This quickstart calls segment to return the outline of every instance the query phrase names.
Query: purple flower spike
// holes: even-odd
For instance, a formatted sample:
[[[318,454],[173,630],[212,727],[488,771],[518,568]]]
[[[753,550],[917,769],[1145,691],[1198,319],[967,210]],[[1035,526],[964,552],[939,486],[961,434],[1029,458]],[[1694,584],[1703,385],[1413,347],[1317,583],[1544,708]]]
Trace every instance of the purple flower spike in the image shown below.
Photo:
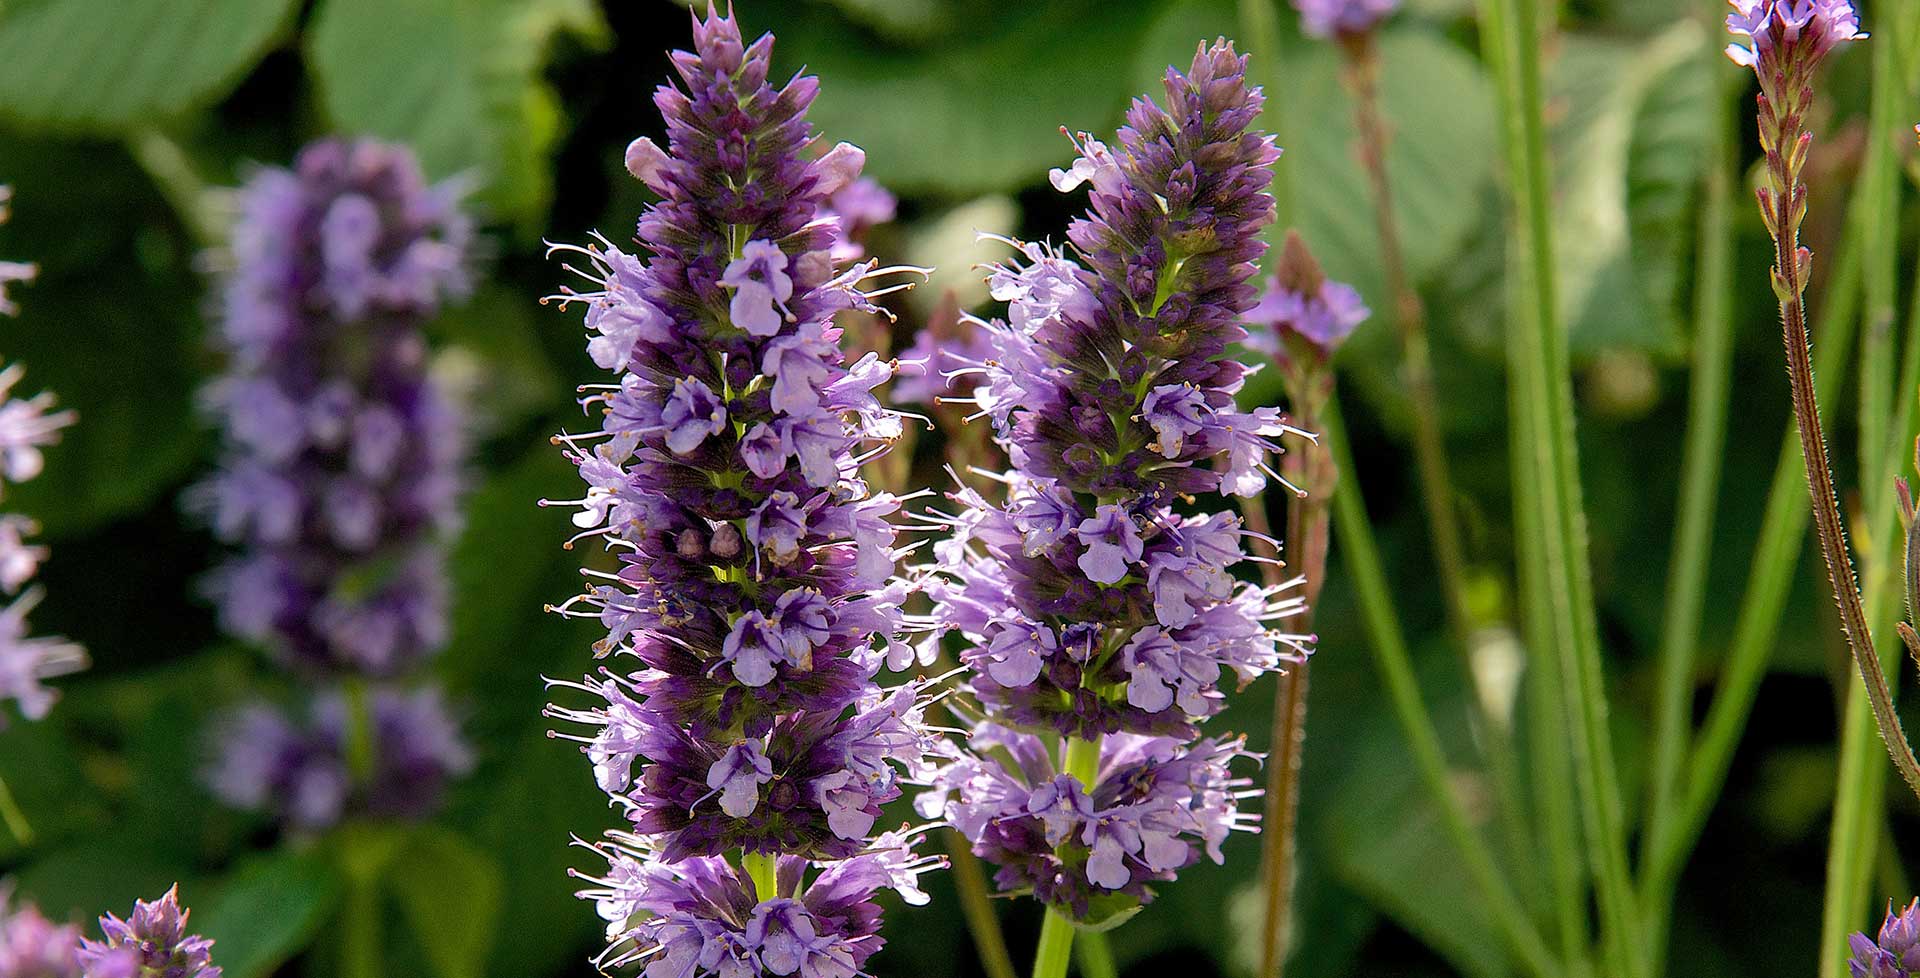
[[[212,941],[186,933],[190,912],[179,904],[176,885],[157,901],[136,901],[133,911],[125,921],[111,914],[100,917],[101,940],[82,940],[78,954],[84,978],[146,978],[153,975],[168,978],[220,978],[221,969],[211,963]]]
[[[471,228],[454,185],[428,186],[408,150],[372,142],[322,141],[304,150],[293,170],[262,169],[246,185],[228,259],[222,337],[231,372],[208,389],[207,404],[226,432],[221,470],[188,497],[220,537],[243,551],[208,580],[229,631],[269,646],[283,659],[317,671],[393,677],[437,650],[446,633],[440,539],[456,520],[464,437],[459,418],[428,374],[428,352],[420,328],[448,299],[465,293]]]
[[[1051,174],[1062,192],[1090,186],[1088,211],[1067,230],[1075,258],[1043,245],[1014,243],[1020,255],[990,273],[989,292],[1007,305],[1006,317],[983,324],[993,349],[956,365],[975,382],[971,400],[992,422],[1012,464],[1002,505],[968,489],[953,494],[956,512],[927,514],[950,529],[923,571],[938,631],[959,633],[971,691],[989,715],[971,736],[972,752],[944,766],[939,785],[959,800],[933,806],[971,839],[976,853],[1000,866],[1000,890],[1033,895],[1084,922],[1111,921],[1149,898],[1147,883],[1167,879],[1239,824],[1232,802],[1250,789],[1223,772],[1238,743],[1197,739],[1199,723],[1223,708],[1224,689],[1302,660],[1309,638],[1279,627],[1305,607],[1289,582],[1266,589],[1237,579],[1246,532],[1222,496],[1258,496],[1275,474],[1268,462],[1283,435],[1304,435],[1272,407],[1242,412],[1234,401],[1250,369],[1230,356],[1256,306],[1253,279],[1274,205],[1265,191],[1278,150],[1266,135],[1250,131],[1263,97],[1245,82],[1245,62],[1223,41],[1199,50],[1188,73],[1167,72],[1165,105],[1137,99],[1112,147],[1081,133],[1075,162]],[[1053,760],[1037,734],[1014,731],[1053,731],[1076,752],[1098,743],[1107,762],[1091,787]]]
[[[1368,33],[1400,7],[1400,0],[1293,0],[1293,5],[1300,14],[1302,32],[1309,36],[1323,40]]]
[[[1853,978],[1912,978],[1920,973],[1920,899],[1916,899],[1896,914],[1890,901],[1885,918],[1876,938],[1857,932],[1850,936],[1849,943],[1852,954],[1848,967]]]
[[[76,926],[53,924],[31,903],[13,904],[8,886],[0,886],[0,978],[81,978],[79,956],[80,932]]]
[[[1309,351],[1318,359],[1328,359],[1371,313],[1353,287],[1326,278],[1319,264],[1296,232],[1289,231],[1282,254],[1260,300],[1246,317],[1251,329],[1245,346],[1282,362]]]
[[[610,926],[602,965],[636,965],[652,978],[771,975],[851,978],[880,944],[873,892],[932,866],[875,829],[887,804],[930,775],[937,737],[924,724],[927,679],[884,689],[875,681],[881,666],[910,667],[916,651],[901,639],[910,585],[896,579],[895,514],[901,500],[868,492],[859,464],[886,451],[902,425],[871,393],[893,370],[872,354],[849,364],[833,314],[846,309],[876,310],[861,287],[874,265],[836,266],[863,225],[891,215],[891,197],[859,176],[865,154],[846,143],[818,155],[804,115],[817,86],[809,76],[771,83],[771,36],[747,44],[733,18],[716,12],[694,17],[694,48],[671,56],[680,80],[654,95],[667,127],[666,147],[644,138],[628,147],[627,167],[661,198],[640,216],[635,256],[604,241],[576,249],[593,290],[554,297],[584,307],[590,357],[617,377],[584,401],[599,430],[559,436],[583,481],[574,541],[598,539],[612,556],[560,613],[597,619],[607,631],[594,652],[616,662],[579,682],[552,682],[576,703],[549,706],[547,715],[573,726],[598,783],[632,825],[594,845],[611,867],[582,897],[596,902]],[[778,893],[760,893],[742,868],[778,860]]]
[[[1868,37],[1859,28],[1858,12],[1849,0],[1728,0],[1732,9],[1725,22],[1729,33],[1746,40],[1728,45],[1725,53],[1737,64],[1756,69],[1765,85],[1768,75],[1791,68],[1810,72],[1831,50],[1843,43]]]

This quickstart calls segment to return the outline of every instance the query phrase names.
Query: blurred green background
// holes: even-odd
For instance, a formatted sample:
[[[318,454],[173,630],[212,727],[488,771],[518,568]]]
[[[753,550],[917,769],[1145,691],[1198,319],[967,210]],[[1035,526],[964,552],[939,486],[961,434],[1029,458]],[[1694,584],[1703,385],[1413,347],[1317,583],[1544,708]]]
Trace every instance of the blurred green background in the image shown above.
[[[577,753],[544,737],[542,676],[586,670],[594,628],[540,612],[576,588],[565,513],[534,508],[536,497],[571,495],[573,474],[546,438],[574,416],[573,386],[594,379],[577,317],[537,304],[563,280],[541,240],[625,239],[647,196],[619,165],[627,141],[660,130],[649,96],[690,34],[684,8],[650,0],[0,0],[0,182],[14,186],[17,213],[0,231],[0,255],[42,265],[17,322],[0,321],[0,355],[81,415],[39,480],[12,493],[6,508],[40,518],[53,551],[35,631],[71,635],[94,656],[48,721],[0,729],[0,771],[40,833],[32,849],[0,836],[0,869],[57,917],[87,918],[180,881],[230,978],[338,973],[337,871],[317,847],[280,843],[272,825],[219,808],[199,785],[204,722],[223,705],[280,681],[256,652],[223,639],[193,584],[219,550],[180,514],[179,493],[210,465],[214,441],[195,412],[195,392],[219,366],[208,350],[209,284],[197,257],[224,220],[216,189],[328,132],[408,141],[434,176],[470,173],[486,215],[488,250],[476,296],[432,325],[442,354],[479,386],[474,488],[457,550],[453,641],[433,667],[461,705],[481,762],[431,826],[362,829],[356,846],[397,852],[382,880],[391,975],[530,977],[589,973],[599,925],[565,873],[593,858],[567,844],[615,822]],[[1575,359],[1580,451],[1629,824],[1637,821],[1685,409],[1695,225],[1716,72],[1732,72],[1702,5],[1662,0],[1566,0],[1546,52],[1562,311]],[[944,269],[899,305],[901,345],[947,287],[980,307],[975,229],[1057,239],[1075,202],[1048,189],[1044,172],[1072,153],[1058,126],[1109,133],[1127,104],[1203,39],[1240,30],[1233,0],[738,0],[745,30],[777,32],[776,64],[822,76],[816,128],[868,150],[868,172],[901,197],[900,220],[873,232],[871,254]],[[1415,0],[1384,35],[1385,89],[1399,211],[1411,269],[1427,301],[1477,600],[1496,644],[1512,638],[1513,546],[1502,336],[1503,239],[1494,95],[1467,0]],[[1289,975],[1503,976],[1511,969],[1426,799],[1374,672],[1336,547],[1318,626],[1302,813],[1299,945]],[[1847,664],[1817,563],[1807,547],[1729,785],[1682,880],[1670,968],[1673,975],[1785,975],[1813,969],[1835,760],[1835,681]],[[1342,394],[1362,490],[1466,797],[1483,797],[1431,571],[1390,324],[1376,316],[1341,353]],[[1737,348],[1699,682],[1705,688],[1726,646],[1787,413],[1764,228],[1736,191]],[[1293,11],[1279,5],[1280,56],[1245,42],[1276,106],[1298,226],[1333,277],[1354,282],[1377,311],[1387,307],[1337,56],[1298,35]],[[1251,972],[1258,840],[1240,836],[1223,867],[1196,865],[1112,940],[1123,974]],[[1813,169],[1813,250],[1829,255],[1863,145],[1867,57],[1846,50],[1830,66]],[[945,879],[928,907],[892,909],[875,975],[981,975]],[[1244,692],[1212,726],[1267,740],[1271,679]],[[1000,908],[1016,961],[1030,954],[1039,912],[1023,902]],[[1873,900],[1909,894],[1897,848],[1885,852]],[[1854,472],[1845,391],[1831,423],[1841,472]],[[1913,800],[1891,791],[1890,841],[1912,843]],[[939,486],[937,437],[919,444],[920,484]],[[1512,857],[1523,881],[1539,854]]]

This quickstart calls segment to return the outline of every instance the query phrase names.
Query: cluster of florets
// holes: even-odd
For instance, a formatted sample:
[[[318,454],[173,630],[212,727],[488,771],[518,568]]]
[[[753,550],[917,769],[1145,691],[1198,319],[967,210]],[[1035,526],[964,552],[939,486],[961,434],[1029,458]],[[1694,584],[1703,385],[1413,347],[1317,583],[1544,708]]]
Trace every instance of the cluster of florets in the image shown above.
[[[1897,913],[1890,902],[1876,939],[1858,931],[1849,937],[1852,954],[1848,967],[1853,978],[1912,978],[1920,973],[1920,899],[1916,899]]]
[[[1247,532],[1233,513],[1175,511],[1176,500],[1261,493],[1273,471],[1265,460],[1291,428],[1277,409],[1237,410],[1233,401],[1249,369],[1227,356],[1256,300],[1252,279],[1274,205],[1264,189],[1278,151],[1268,137],[1248,131],[1262,100],[1245,82],[1245,62],[1225,42],[1200,50],[1188,74],[1168,71],[1166,107],[1136,99],[1114,150],[1082,133],[1078,160],[1052,177],[1063,192],[1091,183],[1091,210],[1068,229],[1077,260],[1039,244],[1020,245],[1021,259],[993,270],[989,288],[1008,308],[1006,319],[987,322],[993,353],[958,368],[977,382],[972,403],[992,420],[1013,463],[1004,504],[965,490],[954,495],[959,511],[933,517],[951,527],[928,571],[937,629],[961,633],[973,691],[996,724],[1105,743],[1103,769],[1119,770],[1142,752],[1191,772],[1150,791],[1157,806],[1178,796],[1172,783],[1229,785],[1222,743],[1180,748],[1221,705],[1226,675],[1241,684],[1305,655],[1305,638],[1273,627],[1303,608],[1299,598],[1236,580]],[[1111,810],[1113,834],[1028,810],[1062,783],[1034,767],[993,773],[999,760],[963,758],[943,772],[947,817],[971,836],[977,853],[1002,865],[1001,886],[1033,893],[1083,919],[1147,897],[1144,883],[1178,869],[1170,842],[1146,854],[1133,818],[1158,818],[1095,789],[1066,799],[1081,816]],[[974,734],[976,746],[1010,740],[986,726]],[[1236,792],[1208,790],[1207,797],[1231,807]]]
[[[348,761],[350,712],[346,697],[336,690],[323,693],[311,701],[305,721],[264,703],[249,704],[223,719],[218,739],[223,748],[206,773],[207,782],[221,800],[238,809],[267,811],[285,823],[303,829],[321,829],[336,823],[349,811],[381,817],[418,817],[436,810],[450,779],[470,772],[475,761],[437,688],[428,687],[413,691],[378,689],[369,696],[368,711],[372,742],[377,746],[372,769],[364,779],[353,778]]]
[[[207,402],[226,433],[221,469],[189,497],[221,538],[241,548],[208,582],[229,633],[267,646],[280,661],[308,675],[389,679],[403,676],[440,648],[446,637],[444,537],[456,523],[465,441],[458,415],[431,376],[423,326],[447,300],[465,293],[472,228],[455,185],[428,186],[409,150],[374,142],[328,140],[307,147],[292,170],[263,169],[245,186],[228,256],[221,337],[230,371],[208,389]],[[378,739],[373,784],[334,784],[341,728],[338,698],[320,700],[309,724],[285,717],[270,723],[262,706],[231,722],[209,776],[225,799],[312,826],[332,819],[349,797],[376,811],[404,810],[467,766],[465,749],[438,740],[451,727],[438,696],[379,693],[371,697],[404,736]],[[388,785],[387,772],[406,769],[416,780]],[[400,792],[393,798],[375,797],[384,784]]]
[[[13,699],[22,715],[31,721],[45,716],[57,698],[56,692],[44,684],[44,680],[79,670],[87,663],[82,648],[62,638],[31,637],[26,618],[43,596],[39,588],[28,586],[49,554],[47,548],[29,541],[40,530],[36,520],[20,514],[0,514],[0,592],[12,599],[0,612],[0,703]],[[18,363],[0,368],[0,492],[38,476],[44,467],[43,449],[58,442],[62,430],[75,421],[74,411],[53,411],[54,395],[48,391],[27,398],[11,394],[25,373]],[[0,316],[18,312],[4,294],[5,283],[29,280],[35,272],[34,265],[0,261]],[[10,189],[0,186],[0,224],[6,220]]]
[[[1268,280],[1260,300],[1246,317],[1251,332],[1244,346],[1282,362],[1310,351],[1319,360],[1328,358],[1370,315],[1370,310],[1353,286],[1328,279],[1297,233],[1289,232],[1282,255]]]
[[[879,934],[882,912],[874,898],[889,888],[912,906],[928,902],[918,876],[945,864],[940,857],[918,855],[916,835],[895,831],[877,835],[861,853],[820,865],[794,855],[777,858],[773,894],[759,894],[755,883],[724,857],[663,858],[654,839],[633,833],[609,832],[605,841],[584,845],[608,861],[604,877],[576,874],[591,884],[579,894],[594,902],[607,927],[608,947],[598,960],[603,968],[642,964],[647,978],[711,975],[733,978],[765,974],[811,978],[851,978],[862,973],[866,960],[886,943]]]
[[[1764,87],[1774,80],[1769,76],[1794,70],[1809,71],[1838,44],[1868,37],[1859,28],[1858,14],[1850,0],[1728,0],[1733,10],[1725,20],[1729,31],[1746,42],[1730,44],[1725,53],[1736,63],[1757,70]]]
[[[1100,916],[1100,903],[1113,903],[1116,896],[1144,901],[1150,881],[1169,880],[1204,854],[1218,864],[1223,858],[1220,847],[1232,830],[1253,828],[1259,815],[1239,812],[1239,801],[1260,793],[1228,768],[1235,758],[1250,757],[1242,741],[1209,738],[1190,742],[1178,738],[1117,734],[1104,741],[1099,771],[1090,789],[1062,770],[1045,739],[985,722],[972,733],[972,756],[963,756],[943,775],[941,790],[924,795],[917,801],[929,814],[940,812],[974,843],[976,851],[999,867],[995,883],[1005,892],[1030,892],[1045,903],[1070,908],[1076,917]]]
[[[78,954],[80,934],[77,926],[55,924],[30,903],[15,903],[7,887],[0,885],[0,978],[81,978]]]
[[[1322,39],[1338,38],[1366,34],[1399,8],[1401,0],[1293,0],[1293,4],[1300,15],[1302,31],[1310,37]]]
[[[186,932],[190,912],[179,904],[176,885],[157,901],[136,901],[133,911],[125,921],[111,914],[100,917],[101,940],[82,940],[77,954],[84,978],[148,978],[153,975],[168,978],[221,978],[221,969],[211,963],[212,941]]]
[[[653,960],[648,974],[852,974],[875,946],[866,866],[880,809],[926,768],[935,739],[923,723],[925,680],[883,691],[874,680],[883,663],[905,668],[915,652],[899,638],[906,587],[895,579],[895,497],[868,492],[857,467],[899,434],[901,423],[871,392],[893,372],[871,354],[849,367],[842,358],[834,313],[874,307],[860,286],[873,264],[837,271],[832,251],[847,230],[827,202],[854,185],[864,154],[844,143],[816,157],[805,113],[817,86],[809,76],[769,85],[771,36],[746,46],[733,19],[716,13],[694,20],[694,51],[672,55],[681,83],[656,92],[671,151],[643,138],[627,150],[628,169],[661,197],[637,222],[644,259],[603,242],[580,249],[593,290],[555,297],[584,306],[591,358],[618,378],[582,402],[601,419],[598,432],[560,436],[587,487],[574,522],[616,557],[617,569],[587,571],[590,587],[558,610],[601,621],[608,633],[595,652],[636,663],[558,686],[591,696],[591,706],[553,705],[548,715],[578,724],[598,782],[633,823],[604,847],[616,864],[602,888],[582,893],[606,906],[657,908],[662,915],[644,923],[613,913],[611,961]],[[729,853],[782,857],[781,899],[755,903],[724,860]],[[825,862],[810,885],[808,864]]]

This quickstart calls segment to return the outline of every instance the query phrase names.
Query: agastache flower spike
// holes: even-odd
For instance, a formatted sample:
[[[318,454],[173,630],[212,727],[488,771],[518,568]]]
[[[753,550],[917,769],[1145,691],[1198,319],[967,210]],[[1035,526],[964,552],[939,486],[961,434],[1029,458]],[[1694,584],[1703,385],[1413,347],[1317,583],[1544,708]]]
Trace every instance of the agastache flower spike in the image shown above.
[[[1065,966],[1055,914],[1090,923],[1114,919],[1151,897],[1148,882],[1170,879],[1194,852],[1183,834],[1203,830],[1209,851],[1239,819],[1235,804],[1246,792],[1223,770],[1238,744],[1197,740],[1198,723],[1221,709],[1227,676],[1240,685],[1304,657],[1309,636],[1288,634],[1279,625],[1304,609],[1291,581],[1267,589],[1235,579],[1247,533],[1221,496],[1259,494],[1275,474],[1267,461],[1283,434],[1306,436],[1271,407],[1242,413],[1233,401],[1250,369],[1229,356],[1255,306],[1254,274],[1274,205],[1264,190],[1279,152],[1268,136],[1249,131],[1262,97],[1245,83],[1245,62],[1223,41],[1199,50],[1188,73],[1168,70],[1165,106],[1136,99],[1113,148],[1084,134],[1073,138],[1080,158],[1051,176],[1063,192],[1090,184],[1090,210],[1068,228],[1073,257],[1043,245],[1017,245],[1021,257],[992,271],[992,296],[1008,303],[1006,318],[985,324],[996,349],[984,359],[972,402],[993,421],[1011,461],[1004,504],[965,490],[953,494],[958,512],[928,516],[951,527],[925,571],[939,629],[963,635],[971,690],[990,715],[971,737],[978,756],[963,756],[942,769],[940,811],[973,840],[975,852],[1002,867],[997,882],[1006,893],[1030,892],[1051,907],[1041,958]],[[1052,731],[1065,741],[1055,759],[1036,736],[1009,731]],[[1186,772],[1163,782],[1146,775],[1170,764]],[[1174,511],[1183,500],[1202,512]]]
[[[44,596],[40,589],[27,587],[48,555],[47,548],[27,542],[39,529],[37,522],[20,514],[0,514],[0,592],[15,598],[0,610],[0,705],[10,698],[28,721],[44,718],[58,697],[43,681],[84,669],[87,661],[83,648],[62,638],[30,637],[26,617]],[[18,363],[0,367],[0,491],[36,478],[45,466],[44,448],[58,443],[62,431],[77,419],[72,410],[52,410],[56,400],[50,391],[19,398],[11,393],[24,376],[24,368]],[[35,265],[0,261],[0,315],[17,315],[17,307],[6,300],[4,285],[29,280],[35,272]],[[8,218],[9,188],[0,185],[0,224]]]
[[[236,553],[207,580],[227,632],[266,647],[279,662],[304,674],[351,684],[403,678],[439,649],[446,637],[445,537],[457,524],[466,440],[459,412],[431,374],[423,326],[450,300],[466,294],[473,231],[458,184],[429,185],[409,149],[370,141],[323,140],[305,148],[292,169],[262,168],[247,181],[228,250],[215,258],[224,269],[221,343],[229,371],[208,388],[205,403],[225,433],[221,468],[189,493],[187,502]],[[389,688],[321,692],[306,719],[262,704],[245,707],[221,723],[207,780],[218,796],[237,807],[265,810],[298,829],[320,829],[353,810],[378,815],[420,815],[431,809],[445,783],[473,763],[439,694],[430,686],[411,693]],[[372,750],[349,750],[364,734]]]
[[[148,978],[153,975],[168,978],[221,978],[221,969],[211,963],[212,941],[186,932],[190,911],[180,906],[177,885],[156,901],[136,901],[133,911],[125,920],[110,914],[100,917],[101,940],[82,940],[78,954],[84,978]]]
[[[1364,34],[1371,31],[1400,7],[1400,0],[1292,0],[1294,6],[1300,14],[1302,32],[1309,36],[1320,39],[1337,39]]]
[[[553,297],[585,308],[589,355],[618,378],[583,401],[599,430],[558,436],[586,486],[574,524],[614,555],[613,570],[587,569],[588,589],[554,610],[599,620],[607,629],[595,655],[616,658],[584,681],[550,683],[565,692],[547,715],[574,725],[600,785],[632,825],[591,846],[609,860],[609,874],[583,893],[610,923],[603,965],[638,965],[652,978],[770,974],[848,978],[880,944],[873,892],[939,862],[911,855],[912,835],[873,835],[883,807],[928,773],[936,738],[923,721],[928,679],[883,690],[874,680],[882,664],[911,665],[915,655],[900,639],[908,585],[895,580],[894,497],[869,493],[858,465],[884,451],[902,425],[871,393],[893,371],[872,355],[849,365],[832,315],[846,308],[877,312],[862,284],[879,273],[869,261],[842,273],[834,263],[848,214],[830,212],[830,195],[858,188],[863,152],[844,144],[817,154],[804,114],[818,85],[810,76],[770,85],[772,36],[746,44],[733,18],[716,12],[694,17],[694,49],[671,56],[680,80],[654,95],[667,127],[666,147],[644,138],[628,147],[627,168],[661,197],[638,221],[639,256],[602,241],[574,251],[594,289]]]

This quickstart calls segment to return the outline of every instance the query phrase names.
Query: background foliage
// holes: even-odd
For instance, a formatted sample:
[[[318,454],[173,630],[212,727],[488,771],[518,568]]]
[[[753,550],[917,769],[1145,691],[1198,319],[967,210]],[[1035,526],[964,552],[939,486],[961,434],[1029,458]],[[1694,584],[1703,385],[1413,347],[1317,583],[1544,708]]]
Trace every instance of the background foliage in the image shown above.
[[[393,974],[531,977],[587,973],[598,922],[570,897],[568,837],[612,822],[577,756],[545,736],[540,678],[583,670],[592,634],[539,608],[575,589],[566,518],[532,501],[571,492],[572,474],[545,438],[573,417],[572,386],[592,376],[576,319],[536,303],[562,279],[540,239],[579,241],[595,227],[621,238],[646,199],[618,162],[628,139],[658,130],[649,95],[688,33],[684,9],[646,0],[0,0],[0,179],[16,188],[16,219],[0,231],[0,253],[42,264],[18,322],[0,323],[0,352],[82,415],[45,473],[8,503],[43,520],[54,551],[37,628],[79,639],[96,659],[49,721],[0,729],[0,770],[40,832],[31,850],[0,836],[0,870],[57,915],[90,916],[181,881],[231,978],[338,972],[336,907],[357,872],[377,881]],[[196,257],[223,216],[205,194],[329,131],[408,140],[436,176],[467,174],[488,214],[491,272],[473,300],[433,325],[447,369],[472,385],[481,437],[466,528],[457,548],[455,637],[435,667],[462,705],[482,762],[437,822],[419,827],[360,826],[326,839],[279,845],[270,826],[221,810],[198,785],[204,721],[222,705],[281,680],[219,635],[193,581],[216,557],[210,539],[180,517],[179,492],[209,464],[211,441],[194,411],[195,390],[217,367],[207,349],[207,281]],[[1616,740],[1630,821],[1639,810],[1681,439],[1693,285],[1694,213],[1713,114],[1718,28],[1669,0],[1566,0],[1547,57],[1561,312],[1576,362],[1581,456]],[[1240,28],[1232,0],[739,0],[746,28],[778,32],[777,62],[823,76],[816,126],[868,149],[869,171],[902,197],[901,221],[876,233],[872,252],[946,270],[902,306],[902,339],[944,287],[980,304],[972,230],[1056,236],[1071,205],[1044,185],[1044,172],[1071,155],[1059,125],[1101,133],[1197,41]],[[1493,91],[1467,2],[1416,0],[1383,40],[1398,214],[1429,313],[1479,607],[1497,642],[1516,643],[1504,378],[1501,226]],[[1374,675],[1337,551],[1320,615],[1303,803],[1301,926],[1293,975],[1506,975],[1508,965],[1421,789]],[[1835,763],[1835,682],[1846,666],[1814,559],[1804,555],[1728,787],[1681,882],[1671,973],[1769,975],[1811,970]],[[1468,757],[1465,696],[1449,660],[1411,466],[1390,324],[1377,318],[1341,353],[1345,409],[1362,486],[1431,703],[1455,757]],[[1270,88],[1298,225],[1334,277],[1355,282],[1375,309],[1388,308],[1336,53],[1300,39],[1283,7],[1281,51],[1251,50]],[[1733,401],[1697,686],[1710,681],[1729,638],[1787,406],[1766,289],[1737,289]],[[1237,838],[1225,867],[1198,866],[1112,939],[1123,972],[1247,973],[1257,844]],[[1813,169],[1815,253],[1832,254],[1841,201],[1859,166],[1867,58],[1847,51],[1833,62]],[[950,890],[926,908],[895,911],[876,974],[978,975]],[[1908,894],[1897,846],[1915,826],[1911,800],[1896,790],[1875,897]],[[1768,258],[1765,232],[1736,192],[1736,270],[1752,286]],[[1265,739],[1269,686],[1244,693],[1216,726]],[[1002,908],[1016,959],[1030,949],[1039,914],[1025,905]],[[937,438],[916,459],[923,484],[937,484]],[[1535,853],[1509,867],[1529,894]],[[1842,447],[1852,409],[1830,411]],[[1464,763],[1461,791],[1485,791]]]

